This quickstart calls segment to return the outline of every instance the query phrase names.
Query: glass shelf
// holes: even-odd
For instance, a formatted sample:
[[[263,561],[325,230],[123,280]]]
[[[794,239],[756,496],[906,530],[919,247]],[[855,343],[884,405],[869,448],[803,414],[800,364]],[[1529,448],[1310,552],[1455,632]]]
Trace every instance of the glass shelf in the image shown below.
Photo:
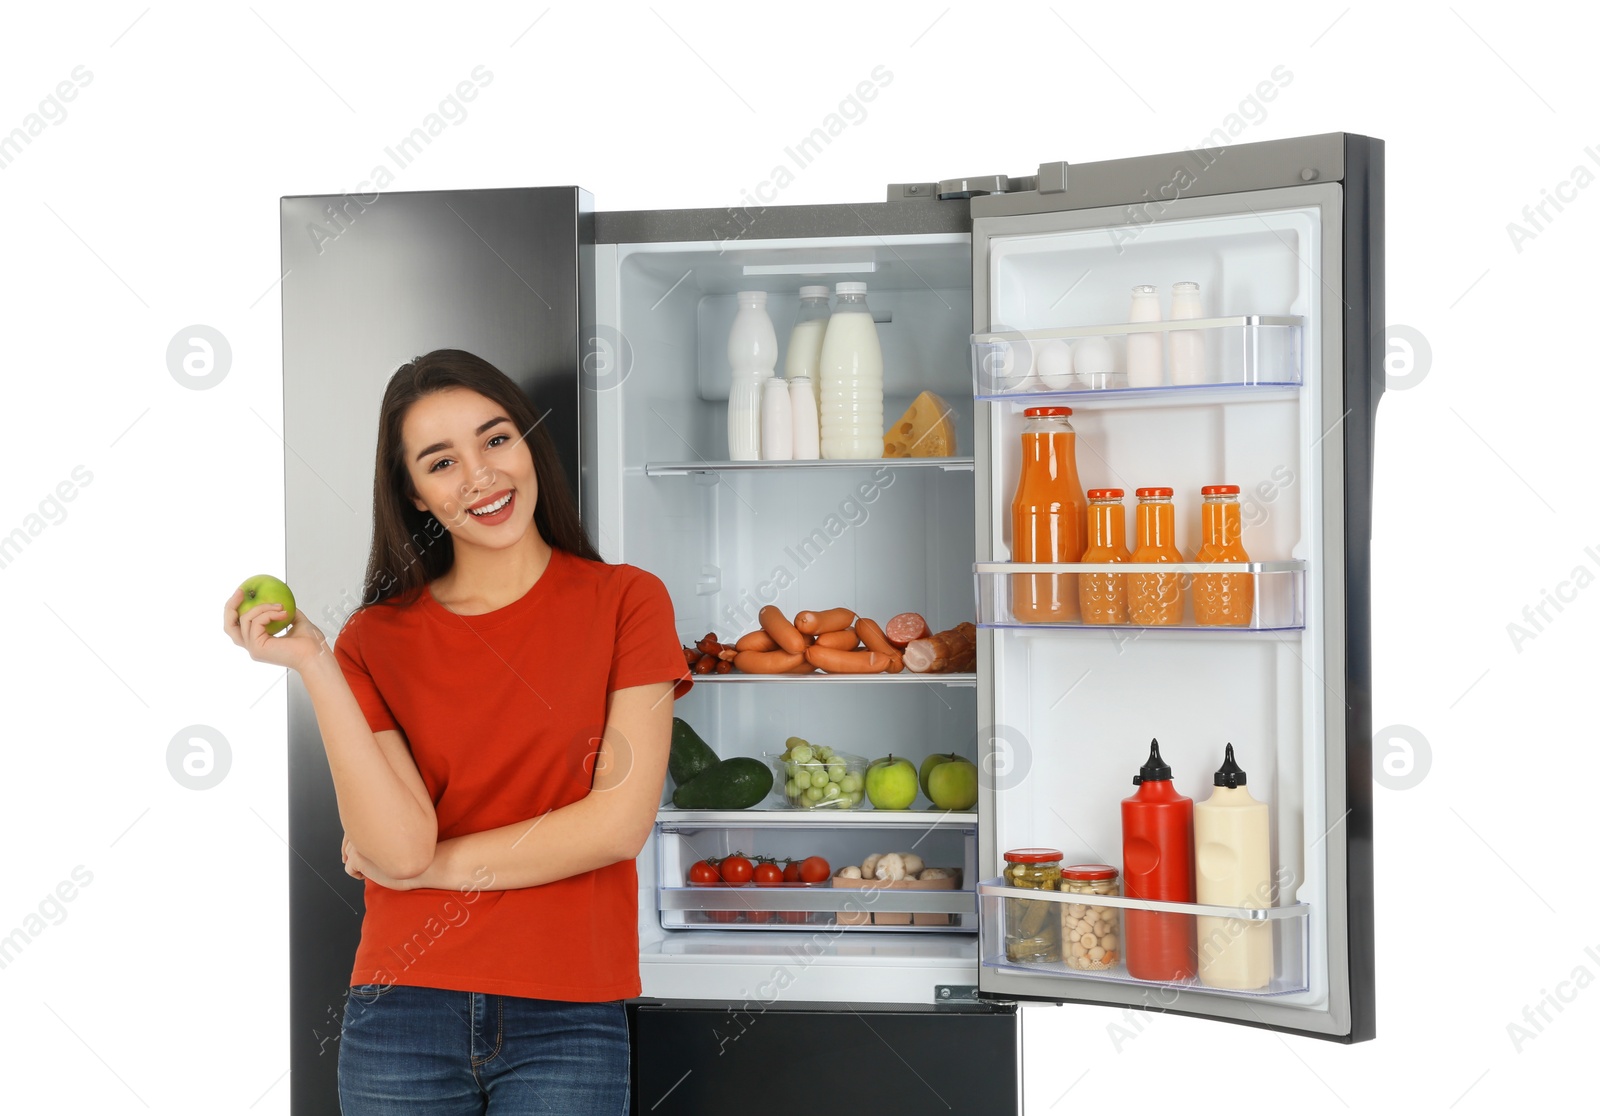
[[[974,460],[972,456],[950,457],[856,459],[840,460],[702,461],[692,462],[647,462],[644,467],[645,475],[653,477],[701,474],[789,472],[799,470],[853,470],[887,468],[902,469],[936,469],[946,472],[973,472]]]
[[[1297,560],[1240,563],[1121,563],[1112,565],[1077,563],[977,563],[974,567],[978,585],[978,625],[983,628],[1019,630],[1136,631],[1143,633],[1181,631],[1220,634],[1303,630],[1306,562]],[[1076,620],[1026,621],[1018,618],[1013,609],[1013,591],[1027,589],[1031,578],[1041,594],[1055,592],[1076,600],[1079,578],[1084,575],[1126,577],[1131,574],[1162,574],[1176,576],[1184,604],[1179,623],[1163,625],[1119,624],[1091,624]],[[1199,624],[1195,617],[1195,598],[1199,592],[1237,597],[1249,596],[1248,623]],[[1054,587],[1049,582],[1055,576],[1072,579]],[[1235,619],[1247,616],[1242,607],[1232,606]],[[1131,595],[1133,587],[1124,579],[1124,591]]]
[[[1124,897],[1012,888],[997,879],[982,882],[977,889],[985,953],[980,963],[997,971],[1137,986],[1170,988],[1243,998],[1278,996],[1304,992],[1309,986],[1307,959],[1311,906],[1303,903],[1263,908],[1246,908],[1132,899]],[[1057,954],[1073,918],[1096,906],[1117,911],[1113,946],[1119,961],[1101,970],[1071,967],[1062,959],[1010,960],[1006,953],[1007,937],[1023,919],[1029,919],[1029,934],[1053,934]],[[1131,912],[1142,912],[1147,919],[1167,918],[1166,932],[1181,924],[1197,960],[1205,959],[1214,983],[1208,984],[1197,976],[1178,980],[1147,980],[1132,976],[1121,956]],[[1220,987],[1219,973],[1247,971],[1243,950],[1268,955],[1254,988]],[[1041,912],[1040,903],[1053,908]]]
[[[971,335],[974,397],[981,400],[1031,399],[1036,396],[1074,398],[1085,401],[1095,398],[1212,396],[1220,392],[1268,390],[1277,393],[1300,386],[1303,378],[1301,352],[1303,319],[1296,316],[1244,315],[1201,319],[982,333]],[[1207,372],[1202,383],[1172,384],[1169,354],[1164,354],[1160,384],[1139,387],[1129,384],[1125,349],[1128,336],[1138,334],[1197,334]],[[1110,365],[1089,373],[1076,369],[1069,345],[1090,337],[1106,340],[1110,349]]]
[[[828,674],[820,672],[809,674],[748,674],[735,671],[725,674],[692,675],[692,680],[698,685],[704,683],[730,684],[739,683],[773,683],[817,685],[858,684],[878,685],[891,684],[909,685],[930,684],[954,687],[971,687],[976,685],[976,674],[972,672],[920,673],[905,670],[898,674]]]

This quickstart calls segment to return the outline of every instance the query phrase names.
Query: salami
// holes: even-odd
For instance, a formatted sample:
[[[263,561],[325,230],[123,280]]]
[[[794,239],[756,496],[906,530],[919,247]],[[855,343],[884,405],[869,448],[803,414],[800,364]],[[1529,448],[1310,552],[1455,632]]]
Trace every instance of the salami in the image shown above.
[[[919,614],[912,612],[897,614],[887,622],[883,629],[887,638],[892,645],[903,650],[914,640],[926,638],[930,635],[930,630],[924,618]]]

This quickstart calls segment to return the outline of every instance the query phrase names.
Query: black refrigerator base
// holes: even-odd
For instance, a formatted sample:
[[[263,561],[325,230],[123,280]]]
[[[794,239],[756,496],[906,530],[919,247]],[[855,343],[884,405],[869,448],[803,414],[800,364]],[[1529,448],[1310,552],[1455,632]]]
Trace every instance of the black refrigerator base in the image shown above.
[[[655,1116],[711,1116],[759,1112],[766,1116],[810,1116],[843,1108],[886,1116],[931,1112],[993,1116],[1020,1112],[1020,1021],[1015,1004],[887,1005],[815,1004],[765,1008],[758,1004],[736,1009],[701,1003],[641,1001],[627,1006],[634,1055],[630,1112]]]

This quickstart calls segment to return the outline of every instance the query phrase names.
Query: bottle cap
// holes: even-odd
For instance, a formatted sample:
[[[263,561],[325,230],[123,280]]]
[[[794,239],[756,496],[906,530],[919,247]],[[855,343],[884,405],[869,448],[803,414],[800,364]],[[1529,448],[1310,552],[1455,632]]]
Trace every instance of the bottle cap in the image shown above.
[[[1031,407],[1024,410],[1025,417],[1070,416],[1073,412],[1071,407]]]
[[[1003,854],[1005,860],[1010,863],[1038,864],[1058,862],[1062,859],[1062,854],[1059,850],[1040,847],[1018,849],[1007,851]]]
[[[799,294],[800,298],[828,297],[829,293],[829,288],[825,285],[808,285],[800,287]]]
[[[1189,293],[1198,292],[1199,286],[1198,282],[1188,281],[1180,281],[1173,284],[1172,289],[1174,293]]]
[[[1139,499],[1160,498],[1171,498],[1173,495],[1173,489],[1169,487],[1138,488],[1136,494]]]
[[[1134,295],[1154,295],[1157,290],[1156,286],[1152,284],[1141,284],[1133,286],[1132,291]]]
[[[1160,755],[1157,741],[1152,739],[1149,757],[1133,780],[1134,785],[1139,785],[1144,782],[1155,781],[1170,781],[1172,777],[1171,768],[1165,763]]]
[[[767,300],[767,292],[763,291],[741,291],[737,293],[737,298],[740,303],[749,305],[764,306]]]
[[[1245,771],[1239,767],[1235,760],[1232,744],[1228,743],[1225,750],[1225,760],[1214,776],[1214,786],[1219,787],[1234,788],[1246,786],[1247,781]]]
[[[1082,864],[1065,867],[1061,870],[1063,878],[1082,881],[1113,880],[1118,877],[1118,870],[1113,866],[1101,864]]]
[[[1109,488],[1107,489],[1092,489],[1088,491],[1087,498],[1092,500],[1101,499],[1107,499],[1122,500],[1125,494],[1123,489],[1117,488]]]
[[[868,286],[863,282],[841,282],[836,285],[835,290],[838,295],[856,294],[865,294]]]
[[[1201,490],[1203,496],[1224,495],[1238,495],[1241,488],[1237,485],[1225,485],[1211,485],[1203,486]]]

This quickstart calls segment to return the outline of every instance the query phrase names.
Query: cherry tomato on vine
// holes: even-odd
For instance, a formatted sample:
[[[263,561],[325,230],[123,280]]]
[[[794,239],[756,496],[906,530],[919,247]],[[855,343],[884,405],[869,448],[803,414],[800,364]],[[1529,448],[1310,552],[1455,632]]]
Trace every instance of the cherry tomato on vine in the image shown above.
[[[720,882],[720,876],[716,868],[706,861],[702,860],[692,865],[688,873],[688,881],[691,886],[704,886],[713,885]]]
[[[763,862],[755,866],[753,874],[754,883],[758,886],[772,886],[783,882],[783,871],[774,862]]]
[[[805,859],[800,866],[800,880],[809,883],[816,883],[828,880],[831,874],[831,867],[825,859],[819,856],[812,856]]]
[[[721,860],[720,871],[723,882],[736,886],[749,883],[753,877],[754,867],[750,860],[742,856],[731,856]]]
[[[791,883],[801,882],[801,862],[797,861],[790,861],[785,866],[782,877],[784,882]]]

